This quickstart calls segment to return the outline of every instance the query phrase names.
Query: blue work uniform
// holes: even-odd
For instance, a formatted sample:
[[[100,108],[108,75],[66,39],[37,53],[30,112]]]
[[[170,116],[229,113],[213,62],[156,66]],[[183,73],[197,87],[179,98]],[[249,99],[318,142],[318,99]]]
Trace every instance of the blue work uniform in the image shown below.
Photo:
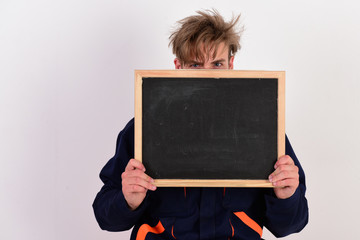
[[[121,175],[131,158],[134,158],[134,119],[132,119],[118,135],[116,151],[114,157],[109,160],[100,173],[100,177],[104,185],[96,197],[93,206],[96,218],[101,228],[110,231],[122,231],[132,229],[131,240],[154,239],[252,239],[261,239],[264,226],[268,229],[277,237],[281,237],[301,231],[308,222],[308,207],[305,195],[306,188],[304,172],[286,136],[286,154],[290,156],[299,168],[299,186],[293,195],[287,199],[277,199],[272,188],[184,188],[180,187],[172,188],[159,188],[155,191],[149,191],[141,205],[134,211],[130,210],[122,192]]]

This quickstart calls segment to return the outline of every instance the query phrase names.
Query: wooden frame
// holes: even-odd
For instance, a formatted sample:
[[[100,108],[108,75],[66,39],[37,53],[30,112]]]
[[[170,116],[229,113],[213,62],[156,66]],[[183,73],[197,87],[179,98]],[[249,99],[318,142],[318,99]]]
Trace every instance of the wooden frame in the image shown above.
[[[181,77],[186,78],[261,78],[274,78],[278,79],[278,138],[277,147],[278,157],[279,157],[285,154],[285,71],[254,71],[232,70],[136,70],[135,73],[135,150],[135,159],[142,161],[142,96],[142,86],[143,78],[160,77],[177,78]],[[253,180],[243,179],[240,180],[236,179],[184,179],[155,179],[154,184],[159,187],[273,187],[271,183],[266,179]]]

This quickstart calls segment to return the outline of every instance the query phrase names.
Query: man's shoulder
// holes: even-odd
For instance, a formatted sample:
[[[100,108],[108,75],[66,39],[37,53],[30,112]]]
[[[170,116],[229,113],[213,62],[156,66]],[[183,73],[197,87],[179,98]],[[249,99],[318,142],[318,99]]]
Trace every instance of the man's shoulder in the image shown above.
[[[132,118],[126,125],[124,129],[122,130],[125,132],[132,132],[133,134],[134,130],[134,118]]]
[[[126,125],[122,131],[120,132],[119,137],[122,136],[126,139],[130,141],[131,142],[133,142],[134,138],[134,118],[132,118]]]

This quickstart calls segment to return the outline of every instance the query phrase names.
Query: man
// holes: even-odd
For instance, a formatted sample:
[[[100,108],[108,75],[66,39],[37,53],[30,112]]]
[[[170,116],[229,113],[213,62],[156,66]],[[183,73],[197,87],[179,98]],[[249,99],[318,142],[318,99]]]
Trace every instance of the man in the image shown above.
[[[153,179],[146,174],[146,170],[142,163],[134,159],[134,122],[132,119],[120,133],[117,140],[116,154],[103,168],[99,176],[105,184],[96,197],[93,206],[96,218],[101,228],[110,231],[121,231],[133,228],[131,239],[261,239],[263,226],[267,227],[274,235],[279,237],[301,231],[308,221],[308,208],[305,196],[305,178],[304,173],[287,138],[286,139],[286,155],[279,158],[274,167],[274,171],[269,177],[270,182],[274,185],[275,189],[249,188],[157,188],[153,185]],[[221,16],[215,11],[202,12],[179,21],[179,27],[170,37],[170,44],[176,57],[174,61],[175,69],[233,69],[234,54],[240,49],[240,33],[234,30],[239,18],[226,23]]]

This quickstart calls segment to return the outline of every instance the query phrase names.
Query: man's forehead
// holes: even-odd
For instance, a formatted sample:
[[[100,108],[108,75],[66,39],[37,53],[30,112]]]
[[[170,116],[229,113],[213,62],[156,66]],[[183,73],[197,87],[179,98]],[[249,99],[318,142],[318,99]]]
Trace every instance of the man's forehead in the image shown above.
[[[223,53],[224,51],[228,50],[228,46],[224,43],[226,42],[215,43],[211,42],[213,43],[204,44],[206,43],[201,43],[199,46],[200,49],[202,49],[203,53],[212,55],[215,51],[219,53]]]
[[[201,43],[198,49],[200,49],[199,50],[196,55],[196,51],[193,51],[193,53],[191,57],[189,58],[196,62],[201,62],[205,60],[212,60],[220,57],[220,55],[222,55],[226,53],[227,56],[228,52],[229,47],[223,42],[219,42],[221,43],[215,44],[216,43],[208,44]]]

